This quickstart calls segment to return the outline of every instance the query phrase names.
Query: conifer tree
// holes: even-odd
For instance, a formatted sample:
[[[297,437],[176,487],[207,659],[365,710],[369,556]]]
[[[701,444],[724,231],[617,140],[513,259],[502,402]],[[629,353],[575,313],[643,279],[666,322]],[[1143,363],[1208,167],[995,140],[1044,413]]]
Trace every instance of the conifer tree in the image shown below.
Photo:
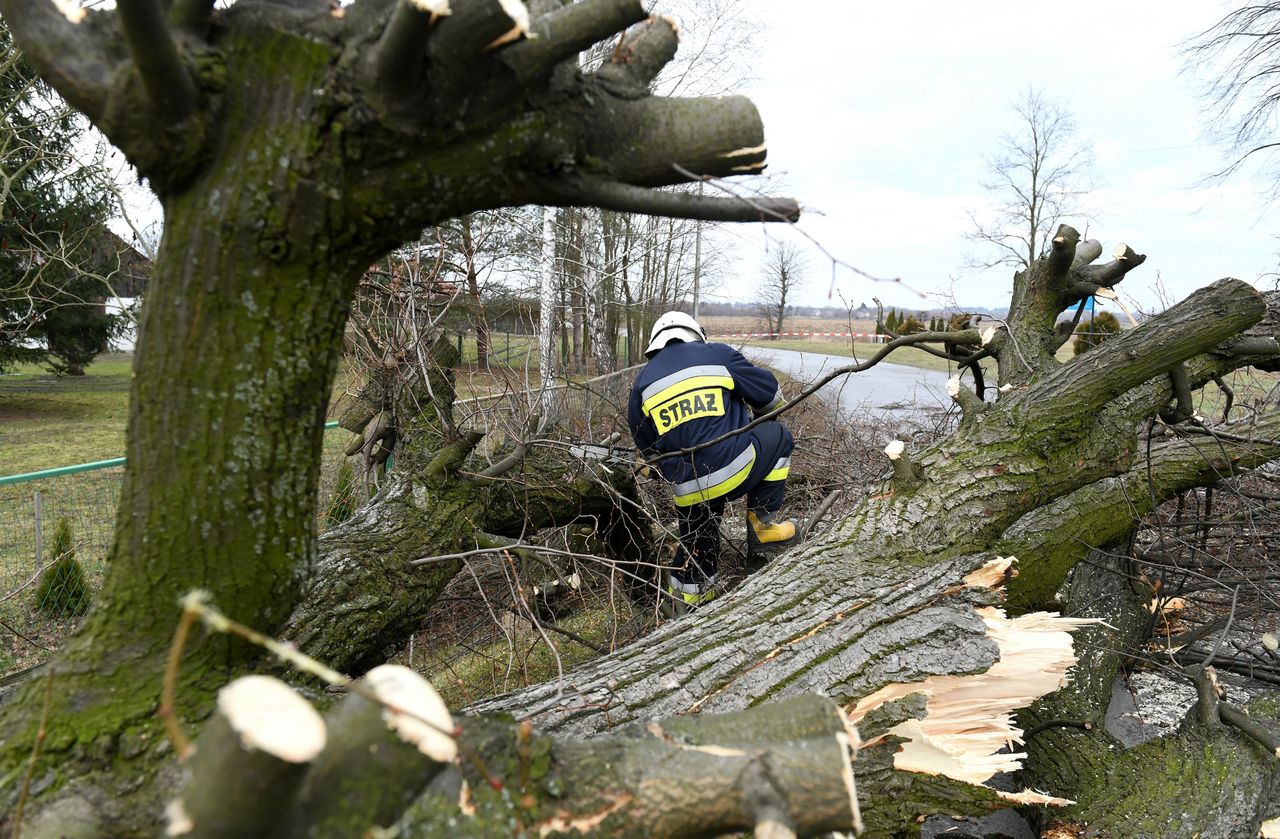
[[[78,616],[87,611],[91,598],[91,593],[85,571],[76,556],[70,523],[66,518],[60,518],[55,527],[49,553],[54,559],[42,575],[36,593],[37,608],[51,617],[63,617]]]
[[[74,148],[87,129],[87,123],[38,77],[16,45],[6,25],[0,21],[0,168],[6,180],[0,217],[0,370],[17,362],[47,361],[58,374],[82,375],[87,364],[106,347],[119,317],[107,314],[101,304],[110,291],[105,279],[115,261],[114,237],[106,227],[112,204],[103,187],[100,167],[78,163]]]

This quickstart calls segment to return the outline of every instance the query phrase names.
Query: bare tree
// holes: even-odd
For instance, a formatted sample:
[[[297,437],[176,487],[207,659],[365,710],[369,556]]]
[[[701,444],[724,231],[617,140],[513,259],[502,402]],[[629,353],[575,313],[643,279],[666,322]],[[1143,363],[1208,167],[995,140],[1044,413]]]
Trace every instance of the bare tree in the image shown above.
[[[986,269],[1000,264],[1023,270],[1048,250],[1050,235],[1064,217],[1088,216],[1083,203],[1091,187],[1086,174],[1092,160],[1091,146],[1078,138],[1074,117],[1068,109],[1042,91],[1030,87],[1012,106],[1019,124],[1015,131],[1002,135],[997,152],[986,161],[991,178],[981,185],[993,200],[988,212],[969,211],[973,229],[966,237],[987,247],[985,256],[969,256],[970,267]]]
[[[758,312],[765,319],[769,332],[781,332],[789,305],[793,307],[795,295],[803,284],[807,267],[804,255],[796,246],[788,242],[779,242],[770,252],[764,267],[756,298]]]
[[[1274,181],[1272,197],[1280,190],[1280,168],[1273,153],[1280,145],[1275,129],[1275,117],[1280,101],[1280,92],[1273,82],[1280,65],[1280,4],[1269,2],[1244,5],[1227,13],[1214,25],[1191,41],[1186,52],[1190,68],[1206,77],[1206,91],[1211,117],[1208,127],[1211,134],[1228,146],[1232,158],[1218,176],[1225,176],[1235,171],[1248,160],[1257,159],[1263,172]]]

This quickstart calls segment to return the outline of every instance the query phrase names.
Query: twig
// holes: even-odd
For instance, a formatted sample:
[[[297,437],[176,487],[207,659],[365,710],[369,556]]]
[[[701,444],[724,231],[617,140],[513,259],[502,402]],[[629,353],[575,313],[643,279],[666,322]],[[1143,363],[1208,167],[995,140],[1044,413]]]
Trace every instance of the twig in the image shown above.
[[[1262,438],[1254,438],[1228,433],[1220,430],[1207,428],[1197,423],[1188,423],[1180,426],[1178,430],[1189,433],[1206,435],[1217,439],[1221,441],[1270,446],[1280,446],[1280,440],[1274,440]]]
[[[50,664],[47,674],[40,721],[31,755],[19,795],[15,810],[14,821],[13,839],[18,839],[21,830],[24,807],[29,794],[30,786],[42,747],[47,735],[47,726],[52,694],[52,688],[54,676],[54,667]]]
[[[1226,723],[1236,728],[1268,749],[1276,758],[1280,758],[1280,740],[1264,726],[1237,708],[1224,704],[1219,704],[1218,709],[1221,719]]]
[[[1211,665],[1221,646],[1224,640],[1230,631],[1235,617],[1239,593],[1239,585],[1233,589],[1230,611],[1225,626],[1219,635],[1212,649],[1202,663],[1202,667],[1206,668]]]
[[[190,742],[183,731],[176,714],[174,699],[181,658],[184,651],[190,628],[197,618],[195,612],[185,607],[184,602],[184,608],[175,631],[170,647],[163,679],[161,703],[157,713],[164,725],[168,736],[175,750],[176,757],[180,762],[185,761],[191,752]]]
[[[823,500],[812,514],[808,518],[803,527],[800,536],[801,540],[807,538],[812,529],[826,514],[841,494],[841,490],[837,489],[831,491]]]
[[[551,622],[545,621],[537,621],[543,627],[570,639],[596,652],[601,655],[607,655],[610,651],[606,648],[591,641],[580,635]]]
[[[497,545],[481,547],[471,550],[450,554],[439,555],[412,560],[408,563],[413,566],[417,566],[455,560],[463,560],[478,556],[489,554],[502,554],[508,551],[520,552],[525,551],[594,560],[609,565],[615,564],[613,560],[600,556],[515,541],[507,545]]]
[[[899,285],[923,299],[927,299],[927,295],[903,282],[901,277],[888,278],[878,277],[834,256],[821,242],[799,226],[795,220],[773,210],[741,194],[734,189],[723,184],[720,179],[713,176],[697,174],[678,164],[671,164],[674,170],[690,180],[704,182],[732,196],[760,213],[778,220],[787,222],[831,261],[833,267],[832,290],[834,290],[835,277],[834,270],[836,266],[844,267],[858,275],[875,282],[890,283]]]
[[[45,570],[53,564],[53,561],[42,564],[27,581],[0,597],[0,605],[16,596],[37,581],[41,577]]]
[[[55,652],[51,649],[20,632],[3,620],[0,620],[0,627],[10,632],[19,638],[40,649],[47,652]]]

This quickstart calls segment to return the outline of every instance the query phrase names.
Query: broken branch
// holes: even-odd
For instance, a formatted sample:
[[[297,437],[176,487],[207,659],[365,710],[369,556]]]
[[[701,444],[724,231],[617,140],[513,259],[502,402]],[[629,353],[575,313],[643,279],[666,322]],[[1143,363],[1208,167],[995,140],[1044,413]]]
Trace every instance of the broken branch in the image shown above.
[[[1071,267],[1075,258],[1077,245],[1080,239],[1080,233],[1069,225],[1061,224],[1051,243],[1051,252],[1049,266],[1054,277],[1064,277]]]
[[[645,20],[646,13],[639,0],[587,0],[566,5],[538,17],[531,24],[531,37],[511,47],[502,53],[502,59],[522,81],[532,81],[546,74],[559,62],[573,58],[580,52],[636,23]]]
[[[653,16],[623,39],[609,61],[594,74],[606,83],[621,85],[624,89],[630,88],[637,93],[645,92],[662,69],[674,58],[679,42],[677,30],[672,20],[664,16]]]
[[[380,38],[369,59],[373,74],[373,84],[379,95],[384,98],[398,99],[421,89],[426,50],[425,44],[432,26],[440,16],[449,13],[449,3],[445,0],[399,0],[392,12]]]

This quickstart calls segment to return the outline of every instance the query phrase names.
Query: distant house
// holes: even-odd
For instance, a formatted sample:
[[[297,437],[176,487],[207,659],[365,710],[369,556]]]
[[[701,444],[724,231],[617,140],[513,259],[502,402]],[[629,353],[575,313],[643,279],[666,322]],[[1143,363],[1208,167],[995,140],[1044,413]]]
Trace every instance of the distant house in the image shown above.
[[[105,231],[97,240],[86,243],[92,263],[102,266],[100,270],[107,281],[110,291],[120,298],[140,298],[144,295],[153,267],[151,260],[122,238],[110,231]]]
[[[129,243],[114,233],[106,230],[98,241],[87,243],[92,249],[93,262],[101,266],[100,270],[105,280],[106,292],[114,295],[103,297],[102,308],[108,314],[125,316],[126,320],[110,340],[111,350],[121,352],[131,352],[135,349],[136,339],[137,318],[142,298],[146,291],[153,268],[152,261]]]

